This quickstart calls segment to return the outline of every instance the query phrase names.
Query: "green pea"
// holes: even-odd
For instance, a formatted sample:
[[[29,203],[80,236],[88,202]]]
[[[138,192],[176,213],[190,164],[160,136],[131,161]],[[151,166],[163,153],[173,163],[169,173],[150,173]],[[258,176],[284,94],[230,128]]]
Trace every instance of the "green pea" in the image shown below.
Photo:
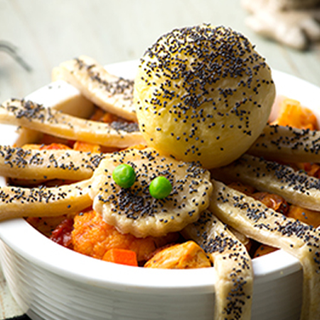
[[[156,198],[157,199],[162,199],[168,197],[172,190],[172,185],[168,179],[163,176],[160,176],[151,181],[151,182],[149,186],[149,191],[152,197]]]
[[[134,170],[133,167],[127,164],[122,164],[120,165],[119,165],[114,169],[112,173],[112,177],[115,183],[121,187],[124,188],[130,188],[134,183],[136,179],[136,175]]]

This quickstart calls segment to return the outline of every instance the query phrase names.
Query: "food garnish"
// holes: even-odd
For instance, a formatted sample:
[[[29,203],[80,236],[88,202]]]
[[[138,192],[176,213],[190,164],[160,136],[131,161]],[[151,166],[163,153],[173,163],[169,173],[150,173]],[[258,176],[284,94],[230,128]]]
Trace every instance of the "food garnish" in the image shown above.
[[[130,188],[134,183],[136,179],[136,175],[134,170],[133,167],[127,164],[121,164],[115,168],[112,173],[112,177],[115,183],[118,185],[122,188]]]
[[[111,249],[103,256],[102,260],[115,263],[122,264],[130,266],[138,266],[138,262],[137,260],[136,253],[135,252],[131,250],[121,249]]]
[[[159,176],[152,180],[149,187],[149,191],[152,197],[153,197],[157,199],[163,199],[170,195],[170,194],[172,190],[172,185],[169,180],[165,177],[163,176]]]

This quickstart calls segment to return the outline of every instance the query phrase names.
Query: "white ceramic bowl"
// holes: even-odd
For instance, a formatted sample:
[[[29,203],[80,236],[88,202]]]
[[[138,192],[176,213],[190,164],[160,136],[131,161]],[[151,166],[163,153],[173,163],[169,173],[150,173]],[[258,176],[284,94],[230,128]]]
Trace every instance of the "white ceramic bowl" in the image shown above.
[[[105,319],[174,320],[178,319],[191,320],[213,320],[214,290],[213,269],[175,270],[146,269],[113,264],[90,258],[62,247],[47,239],[22,219],[0,222],[1,261],[8,284],[14,297],[22,309],[33,319],[81,319],[86,320]],[[252,316],[252,320],[298,320],[301,306],[302,271],[300,265],[296,259],[281,250],[253,260],[254,271],[255,275]],[[297,99],[320,115],[320,89],[304,81],[274,70],[274,78],[278,94]],[[27,97],[45,104],[58,104],[63,106],[65,101],[81,98],[78,91],[61,82],[43,88]],[[127,62],[106,67],[111,72],[127,77],[134,77],[137,62]],[[12,127],[1,125],[0,130],[0,144],[12,144],[17,137]]]

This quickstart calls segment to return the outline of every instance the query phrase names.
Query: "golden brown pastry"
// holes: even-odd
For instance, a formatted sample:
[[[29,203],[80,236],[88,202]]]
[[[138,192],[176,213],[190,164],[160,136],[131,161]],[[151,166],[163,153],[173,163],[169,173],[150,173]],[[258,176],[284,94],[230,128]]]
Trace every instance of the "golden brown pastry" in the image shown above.
[[[91,198],[89,196],[89,186],[91,182],[90,180],[84,180],[84,181],[68,185],[64,185],[59,187],[45,188],[47,187],[33,188],[9,187],[0,187],[0,221],[8,219],[27,217],[43,217],[58,216],[70,213],[75,213],[91,206],[92,202]]]
[[[270,246],[282,249],[296,257],[300,261],[303,271],[303,302],[300,320],[318,319],[320,311],[320,230],[294,219],[285,216],[267,207],[259,201],[256,200],[224,185],[223,183],[212,180],[213,190],[209,208],[220,220],[238,230],[248,237]]]
[[[44,180],[58,179],[71,180],[81,180],[90,178],[100,162],[106,155],[98,153],[93,153],[70,150],[40,150],[34,149],[16,148],[8,146],[0,146],[0,175],[6,177],[23,179]]]
[[[204,210],[197,221],[183,229],[182,234],[188,239],[192,239],[201,246],[214,262],[215,290],[215,320],[249,320],[251,317],[251,310],[253,290],[253,277],[254,277],[251,259],[243,243],[229,230],[227,226],[223,223],[212,213],[208,210]]]
[[[259,190],[280,195],[288,202],[312,210],[319,210],[320,196],[320,181],[317,177],[312,177],[301,171],[296,171],[289,166],[266,160],[246,154],[227,166],[212,170],[212,175],[217,179],[225,182],[234,181],[238,181],[244,184],[247,184]]]
[[[261,134],[247,152],[253,155],[260,156],[269,159],[294,163],[295,162],[320,162],[320,131],[316,131],[307,129],[299,129],[288,126],[267,125]]]
[[[199,161],[205,168],[210,168],[228,164],[245,152],[260,134],[267,122],[275,96],[275,89],[270,70],[263,57],[258,54],[249,40],[242,35],[230,29],[223,27],[214,27],[210,25],[203,25],[187,28],[175,29],[159,38],[157,42],[148,49],[142,58],[135,81],[134,97],[140,129],[148,145],[163,153],[172,155],[178,159],[186,161]]]
[[[49,107],[45,107],[36,103],[29,101],[15,99],[11,99],[3,103],[0,107],[0,123],[22,126],[58,137],[89,142],[94,142],[103,146],[112,147],[123,148],[139,144],[144,144],[145,142],[136,123],[120,123],[116,122],[115,125],[111,124],[87,120],[69,115],[53,109]]]
[[[79,90],[84,96],[102,109],[117,115],[125,119],[135,121],[137,120],[135,108],[133,104],[133,80],[125,79],[108,73],[104,67],[100,65],[92,58],[85,56],[81,56],[75,59],[61,63],[59,67],[54,68],[52,76],[53,81],[60,80],[64,80]]]
[[[101,214],[107,223],[114,226],[122,233],[131,233],[137,237],[156,236],[161,236],[171,232],[180,230],[190,223],[198,219],[199,215],[209,204],[209,199],[212,189],[209,172],[198,166],[176,160],[170,157],[165,157],[152,148],[140,150],[130,149],[111,154],[109,158],[102,160],[99,166],[95,171],[93,177],[93,182],[90,195],[94,201],[93,206],[94,210]],[[134,169],[136,174],[136,180],[130,188],[122,188],[113,181],[112,174],[113,170],[122,163],[131,165]],[[154,199],[149,192],[149,183],[158,176],[165,176],[172,183],[172,191],[165,199]]]

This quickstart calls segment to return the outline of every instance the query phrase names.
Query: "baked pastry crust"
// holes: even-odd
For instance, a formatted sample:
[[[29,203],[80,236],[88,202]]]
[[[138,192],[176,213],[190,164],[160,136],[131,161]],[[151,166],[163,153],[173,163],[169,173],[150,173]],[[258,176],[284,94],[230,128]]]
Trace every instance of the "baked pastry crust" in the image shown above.
[[[162,155],[152,148],[140,150],[130,149],[114,153],[110,157],[103,160],[95,171],[93,177],[93,182],[90,195],[93,200],[93,209],[101,214],[106,222],[114,226],[122,233],[131,233],[137,237],[160,236],[183,229],[186,225],[198,219],[200,213],[208,207],[212,188],[209,171],[189,163],[185,163]],[[132,187],[125,189],[118,186],[112,179],[112,173],[115,167],[123,163],[131,165],[136,173],[136,180]],[[149,192],[149,183],[158,176],[164,176],[172,183],[172,190],[169,196],[163,199],[154,199]]]
[[[211,258],[214,264],[215,290],[215,320],[231,320],[236,319],[247,320],[251,319],[251,310],[253,290],[253,280],[254,276],[251,259],[244,245],[238,239],[228,228],[225,224],[220,221],[211,211],[205,210],[196,222],[187,226],[186,228],[182,230],[182,234],[188,239],[192,239],[200,245]]]
[[[25,179],[43,180],[60,179],[78,181],[90,178],[100,162],[106,155],[101,153],[94,153],[71,150],[44,150],[20,148],[16,148],[8,146],[0,146],[0,175],[12,178]]]
[[[220,182],[212,180],[213,190],[209,208],[220,220],[238,230],[245,235],[262,243],[278,248],[282,249],[294,256],[299,260],[303,269],[303,303],[300,320],[304,320],[317,319],[320,313],[320,230],[294,219],[285,216],[267,207],[260,202],[235,190],[228,187]]]
[[[0,187],[0,221],[8,219],[27,217],[45,217],[58,216],[66,214],[74,214],[91,206],[92,202],[91,198],[89,196],[89,188],[91,181],[89,180],[85,180],[80,182],[69,185],[65,185],[58,187],[46,188],[48,187],[32,188],[10,187]]]
[[[52,76],[52,81],[63,80],[69,83],[80,91],[84,96],[102,109],[117,115],[125,119],[133,121],[137,120],[135,107],[133,104],[133,88],[134,82],[131,80],[116,76],[111,74],[95,60],[87,56],[81,56],[72,60],[63,62],[57,67],[53,69]]]
[[[294,163],[295,162],[320,162],[320,131],[305,129],[294,128],[289,126],[271,125],[266,125],[261,134],[247,152],[253,155],[263,157],[267,159],[276,160]]]
[[[259,190],[280,195],[288,202],[312,210],[319,210],[320,194],[320,181],[317,177],[312,177],[301,171],[296,171],[289,166],[275,162],[264,160],[264,159],[245,154],[241,157],[229,165],[211,171],[213,176],[217,179],[228,183],[236,181],[249,185]]]
[[[146,144],[136,123],[117,124],[114,126],[111,124],[83,119],[66,114],[49,107],[45,107],[39,104],[30,101],[15,99],[11,99],[4,102],[0,108],[0,122],[4,124],[8,124],[21,126],[59,137],[75,140],[89,142],[93,141],[97,144],[109,147],[125,148],[133,145]]]
[[[275,96],[275,87],[272,80],[271,71],[264,58],[260,56],[246,37],[230,29],[205,25],[195,27],[176,29],[164,35],[153,45],[146,52],[142,58],[135,81],[134,91],[134,97],[140,129],[148,145],[163,153],[171,155],[178,159],[185,161],[198,161],[206,168],[218,167],[230,163],[246,151],[260,134],[268,119]]]

